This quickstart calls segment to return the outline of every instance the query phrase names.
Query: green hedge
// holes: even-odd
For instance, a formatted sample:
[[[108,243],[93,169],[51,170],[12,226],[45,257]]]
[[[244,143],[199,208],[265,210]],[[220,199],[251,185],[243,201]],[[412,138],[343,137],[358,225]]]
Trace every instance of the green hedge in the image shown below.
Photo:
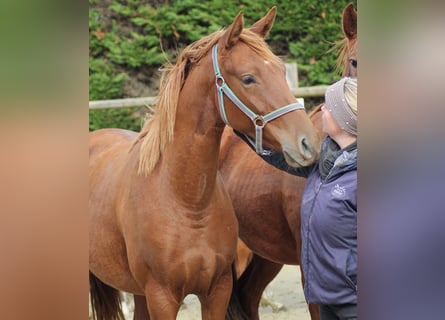
[[[320,2],[306,0],[273,2],[262,0],[236,1],[216,0],[201,2],[194,0],[169,1],[118,0],[90,0],[89,21],[90,55],[90,100],[131,97],[132,93],[126,90],[125,82],[129,80],[130,75],[143,74],[145,78],[157,78],[160,66],[168,60],[174,62],[177,53],[190,43],[212,32],[228,26],[239,11],[243,11],[246,26],[249,26],[263,16],[273,5],[277,5],[277,15],[275,23],[267,40],[274,53],[282,57],[288,62],[297,62],[298,66],[300,86],[310,86],[330,83],[339,77],[335,72],[336,58],[335,53],[327,53],[334,43],[342,38],[341,19],[342,10],[350,1],[337,1],[331,0]],[[127,110],[103,110],[90,112],[90,131],[102,127],[122,127],[135,130],[140,130],[141,121]],[[357,9],[356,0],[352,1]]]

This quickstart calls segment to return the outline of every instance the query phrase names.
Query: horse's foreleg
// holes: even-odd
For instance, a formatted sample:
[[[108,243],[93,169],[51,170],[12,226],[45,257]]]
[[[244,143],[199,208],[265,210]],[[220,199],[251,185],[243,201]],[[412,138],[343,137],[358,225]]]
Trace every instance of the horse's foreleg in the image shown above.
[[[264,291],[268,284],[272,281],[282,268],[284,266],[259,257],[255,253],[249,265],[239,280],[240,300],[245,313],[247,314],[249,319],[254,320],[259,320],[259,307],[261,298]]]
[[[202,320],[224,320],[227,310],[229,303],[233,285],[232,280],[232,274],[229,270],[229,272],[224,274],[218,281],[208,296],[198,296],[201,306]]]
[[[150,320],[150,318],[148,312],[148,308],[145,296],[135,295],[134,296],[134,313],[133,320]]]
[[[175,320],[179,311],[180,303],[177,301],[175,299],[168,288],[162,287],[156,283],[150,283],[145,290],[147,308],[150,320]],[[136,304],[135,306],[135,313],[136,311]]]
[[[311,320],[318,320],[320,319],[319,306],[316,304],[309,304],[309,310],[311,318]]]

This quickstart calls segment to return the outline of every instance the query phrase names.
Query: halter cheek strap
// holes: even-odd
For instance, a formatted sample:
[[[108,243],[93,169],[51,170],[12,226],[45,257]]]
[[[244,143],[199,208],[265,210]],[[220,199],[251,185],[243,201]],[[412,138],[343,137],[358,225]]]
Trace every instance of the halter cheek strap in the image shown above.
[[[263,128],[269,122],[289,112],[300,109],[304,109],[304,106],[297,102],[279,108],[265,115],[258,115],[247,107],[234,93],[227,84],[221,73],[218,63],[218,44],[215,44],[212,49],[212,58],[214,71],[216,79],[216,85],[218,96],[219,110],[221,117],[226,124],[226,125],[230,126],[225,110],[224,103],[224,94],[248,117],[250,118],[255,126],[255,149],[258,154],[262,154],[263,152],[262,142]]]

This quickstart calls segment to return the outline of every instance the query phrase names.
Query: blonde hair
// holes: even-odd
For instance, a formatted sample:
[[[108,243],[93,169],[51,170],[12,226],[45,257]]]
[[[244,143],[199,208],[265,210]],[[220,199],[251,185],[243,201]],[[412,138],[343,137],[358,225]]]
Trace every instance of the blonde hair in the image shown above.
[[[347,103],[352,112],[357,116],[357,78],[348,78],[345,83],[344,86],[344,95]]]

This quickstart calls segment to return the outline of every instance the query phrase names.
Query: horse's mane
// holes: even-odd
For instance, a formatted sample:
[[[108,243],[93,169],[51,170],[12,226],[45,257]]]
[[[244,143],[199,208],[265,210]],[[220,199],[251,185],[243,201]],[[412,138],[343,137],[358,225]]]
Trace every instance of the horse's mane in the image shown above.
[[[134,148],[136,144],[140,143],[139,165],[138,174],[148,175],[153,170],[160,158],[167,144],[173,140],[176,111],[180,91],[191,68],[195,65],[210,51],[213,46],[224,34],[224,30],[219,30],[193,43],[185,48],[179,56],[175,65],[167,64],[163,66],[161,79],[159,93],[153,115],[147,119],[137,138],[131,146],[130,151]],[[272,53],[265,41],[261,37],[245,28],[240,36],[239,40],[245,43],[254,51],[262,57],[274,64],[279,65],[284,68],[280,59]]]
[[[328,54],[330,52],[335,52],[338,56],[337,62],[336,63],[335,72],[343,76],[347,75],[346,74],[346,69],[348,65],[349,53],[352,47],[357,45],[357,40],[356,38],[352,39],[349,39],[345,36],[344,38],[340,40],[335,42],[332,48],[328,50]]]
[[[316,114],[321,111],[321,106],[322,108],[323,103],[318,105],[314,107],[313,107],[308,115],[309,118],[312,119],[312,117]]]
[[[340,40],[335,42],[332,48],[327,51],[330,52],[335,51],[338,57],[336,64],[335,72],[340,73],[338,74],[344,75],[345,69],[349,63],[348,58],[349,60],[349,45],[354,45],[353,41],[357,40],[349,40],[346,36]],[[319,104],[313,108],[308,115],[310,119],[311,118],[321,111],[321,106],[324,104]]]
[[[332,48],[328,50],[328,53],[334,51],[337,56],[338,54],[338,58],[336,63],[335,72],[339,74],[343,74],[348,63],[348,40],[346,37],[341,40],[335,42]]]

